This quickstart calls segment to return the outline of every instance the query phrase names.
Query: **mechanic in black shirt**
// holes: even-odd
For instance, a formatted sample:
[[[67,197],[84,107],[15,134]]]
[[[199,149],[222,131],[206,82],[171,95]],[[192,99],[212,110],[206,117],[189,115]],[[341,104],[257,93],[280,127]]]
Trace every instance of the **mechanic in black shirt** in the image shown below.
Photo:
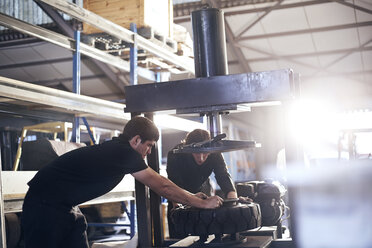
[[[24,201],[22,219],[22,226],[24,234],[25,248],[89,248],[86,232],[87,224],[77,205],[103,195],[113,189],[123,178],[127,174],[132,174],[135,179],[148,186],[160,195],[173,201],[201,208],[215,208],[221,205],[223,200],[218,197],[204,198],[202,193],[194,194],[180,188],[148,167],[144,160],[147,155],[151,153],[151,149],[159,137],[159,132],[153,122],[144,117],[134,117],[126,125],[122,134],[117,138],[98,145],[83,147],[64,154],[38,171],[34,178],[28,183],[29,188]]]
[[[168,178],[180,187],[192,193],[202,192],[209,196],[211,195],[211,187],[209,181],[210,174],[214,173],[218,184],[221,188],[225,195],[225,198],[237,198],[236,190],[233,182],[221,153],[175,153],[169,151],[167,159],[167,170]],[[209,132],[206,130],[200,129],[196,129],[187,134],[183,143],[176,146],[176,147],[183,144],[187,145],[208,140],[211,138]],[[170,238],[183,238],[184,236],[176,233],[174,225],[171,218],[171,210],[178,205],[177,201],[168,201],[168,226]]]

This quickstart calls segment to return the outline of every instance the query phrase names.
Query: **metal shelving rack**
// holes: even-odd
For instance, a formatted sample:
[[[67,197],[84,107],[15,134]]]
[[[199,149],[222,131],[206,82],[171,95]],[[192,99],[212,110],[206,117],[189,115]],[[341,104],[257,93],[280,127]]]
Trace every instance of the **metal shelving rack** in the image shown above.
[[[23,106],[30,104],[39,104],[47,106],[49,111],[80,117],[88,116],[99,121],[108,122],[113,125],[118,125],[122,126],[124,120],[130,120],[130,115],[124,113],[125,105],[104,100],[72,93],[66,92],[15,80],[8,78],[0,77],[0,97],[15,106]],[[74,4],[61,0],[36,0],[40,4],[61,11],[75,19],[101,29],[104,32],[130,44],[135,48],[142,49],[155,56],[162,59],[176,68],[194,74],[194,64],[193,59],[179,56],[140,36],[133,32],[111,22],[93,13]],[[123,70],[132,73],[131,77],[136,78],[135,74],[144,78],[155,82],[158,76],[156,73],[145,68],[138,67],[133,61],[137,59],[131,58],[129,62],[117,57],[82,43],[80,41],[22,21],[1,13],[0,14],[0,25],[7,27],[65,48],[76,53],[80,53]],[[2,174],[0,169],[0,218],[1,224],[0,241],[1,247],[6,247],[5,222],[4,215],[7,208],[4,204],[2,181]],[[116,199],[120,198],[115,191],[112,195],[95,200],[95,202],[106,202],[107,198]],[[135,189],[130,187],[122,189],[127,192],[123,197],[133,197]]]

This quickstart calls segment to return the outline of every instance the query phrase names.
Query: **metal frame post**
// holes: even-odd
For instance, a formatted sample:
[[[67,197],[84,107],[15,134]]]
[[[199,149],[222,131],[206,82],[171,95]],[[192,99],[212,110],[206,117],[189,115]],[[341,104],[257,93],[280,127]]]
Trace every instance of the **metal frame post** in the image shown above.
[[[133,238],[135,233],[135,202],[134,200],[130,200],[130,214],[129,219],[131,224],[130,225],[130,237]]]
[[[158,161],[160,166],[162,163],[161,164],[162,156],[162,130],[163,129],[159,128],[159,139],[157,143]],[[158,72],[155,74],[156,78],[156,83],[158,83],[162,81],[162,76],[163,76],[161,72]]]
[[[80,66],[81,62],[80,49],[80,31],[75,29],[74,33],[75,45],[75,50],[73,54],[73,92],[79,95],[80,95],[80,70],[81,70]],[[80,132],[79,117],[75,116],[73,122],[72,137],[72,141],[78,143],[80,143]]]
[[[137,42],[137,28],[135,23],[131,23],[130,26],[130,30],[134,33],[133,36],[133,44],[131,44],[130,49],[130,81],[131,85],[137,85],[138,83],[138,76],[137,59],[138,55]]]
[[[136,202],[137,218],[138,240],[138,247],[151,247],[151,221],[150,216],[149,189],[143,184],[136,180],[135,181],[135,190]],[[136,40],[137,36],[137,28],[135,23],[131,23],[130,28],[133,33],[133,38],[134,42],[130,48],[130,85],[138,85],[137,74],[138,71],[137,66],[137,44]],[[138,113],[132,113],[131,118],[135,117]]]
[[[1,247],[6,247],[6,237],[5,222],[4,203],[3,193],[2,184],[2,164],[1,155],[0,158],[0,202],[1,200],[0,209],[0,226],[1,230],[0,235],[0,241]]]
[[[89,124],[86,118],[87,117],[81,117],[81,118],[83,121],[86,127],[91,140],[93,144],[96,144],[96,141],[94,136],[92,132]]]

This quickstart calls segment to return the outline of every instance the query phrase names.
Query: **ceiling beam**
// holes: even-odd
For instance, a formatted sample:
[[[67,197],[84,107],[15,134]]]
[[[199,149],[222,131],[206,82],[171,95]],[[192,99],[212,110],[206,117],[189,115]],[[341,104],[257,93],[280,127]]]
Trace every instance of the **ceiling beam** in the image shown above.
[[[366,51],[372,51],[372,47],[366,47],[366,46],[355,48],[342,49],[327,51],[318,52],[306,53],[297,54],[285,55],[276,55],[273,57],[270,56],[273,54],[260,50],[256,49],[252,47],[244,45],[241,45],[241,46],[251,50],[253,50],[257,52],[264,53],[265,55],[269,55],[269,57],[264,57],[249,59],[246,60],[251,63],[254,62],[269,61],[277,59],[281,59],[284,60],[300,58],[308,57],[321,56],[337,54],[350,53]],[[237,61],[230,61],[227,63],[231,64],[235,64],[239,62]]]
[[[362,46],[358,48],[344,49],[329,51],[320,52],[308,53],[289,55],[278,55],[274,54],[258,49],[248,46],[241,46],[243,47],[269,56],[269,57],[250,59],[247,60],[247,63],[251,63],[263,61],[267,61],[282,60],[287,61],[307,67],[313,69],[317,71],[318,72],[312,75],[313,76],[317,76],[315,75],[319,72],[323,72],[328,74],[332,74],[323,68],[317,67],[310,64],[305,63],[298,60],[295,60],[296,58],[307,57],[319,56],[335,54],[345,53],[348,55],[355,52],[370,51],[372,51],[372,47]],[[240,61],[228,61],[228,65],[240,64]]]
[[[49,6],[41,2],[34,1],[50,18],[54,21],[64,34],[71,38],[75,37],[74,36],[74,30],[63,18],[60,14]]]
[[[258,52],[267,55],[272,59],[270,60],[286,60],[291,62],[294,63],[310,68],[316,70],[320,70],[320,68],[312,65],[310,64],[305,63],[301,61],[295,60],[291,58],[285,58],[279,55],[275,55],[277,54],[267,52],[253,47],[247,45],[237,44],[237,46],[238,46],[252,50],[256,52]]]
[[[259,22],[265,17],[272,11],[281,5],[281,3],[285,0],[280,0],[274,5],[268,9],[252,23],[250,23],[247,27],[243,28],[243,30],[236,35],[236,38],[239,38],[246,32]]]
[[[326,66],[322,67],[320,71],[318,72],[321,72],[327,69],[336,64],[342,60],[355,52],[356,51],[349,51],[342,56],[327,64]],[[370,39],[370,40],[362,44],[361,45],[358,49],[366,48],[370,48],[372,51],[372,47],[366,47],[368,44],[372,42],[372,39]]]
[[[39,85],[48,86],[56,85],[60,83],[69,82],[73,83],[72,82],[73,78],[72,77],[68,77],[66,78],[60,78],[48,80],[41,80],[30,82],[31,83]],[[83,81],[84,80],[98,79],[105,78],[105,76],[104,74],[100,74],[98,75],[93,75],[85,76],[81,76],[81,80]]]
[[[248,63],[244,54],[241,49],[241,48],[236,46],[236,42],[234,40],[234,36],[232,31],[226,19],[225,18],[225,22],[226,34],[228,42],[231,46],[232,49],[235,56],[238,60],[241,68],[242,68],[242,72],[252,72],[252,70]]]
[[[274,9],[275,10],[286,9],[302,7],[314,5],[325,4],[329,3],[333,0],[309,0],[311,1],[297,2],[298,3],[283,4]],[[235,10],[223,9],[224,13],[225,13],[225,17],[235,15],[247,14],[252,13],[264,12],[270,9],[272,7],[263,7],[259,8],[249,9],[243,10]],[[185,17],[180,17],[174,18],[174,23],[177,23],[188,22],[191,20],[190,16],[183,16]]]
[[[264,34],[260,35],[256,35],[246,36],[234,39],[237,41],[249,40],[258,39],[262,39],[278,37],[294,35],[305,34],[310,33],[325,32],[339,30],[368,26],[372,26],[372,21],[368,21],[364,22],[354,23],[349,24],[330,26],[326,27],[314,28],[298,30],[281,32],[275,33]]]
[[[201,9],[205,4],[203,0],[202,1],[185,3],[177,4],[174,5],[173,8],[174,17],[190,15],[193,11]],[[217,0],[217,4],[222,8],[229,8],[248,5],[276,2],[280,0]]]
[[[360,71],[344,72],[336,72],[337,76],[341,77],[346,76],[356,76],[366,74],[371,74],[372,76],[372,70],[358,70]],[[315,77],[322,77],[325,75],[311,75],[305,76],[307,75],[301,75],[301,80],[309,80],[314,78]],[[364,81],[363,83],[365,83]]]
[[[0,70],[11,69],[17,68],[24,67],[38,66],[48,64],[54,64],[59,63],[72,62],[72,57],[68,57],[70,58],[66,58],[52,59],[48,60],[36,61],[21,63],[10,64],[2,65],[0,66]],[[82,61],[83,60],[87,57],[82,57]]]
[[[283,4],[281,5],[276,7],[274,10],[288,9],[295,8],[304,7],[314,5],[325,4],[330,2],[332,0],[310,0],[312,1],[296,2],[297,3]],[[226,16],[244,14],[255,13],[260,12],[264,12],[270,9],[272,7],[261,7],[263,8],[258,8],[246,10],[228,11],[226,11]]]

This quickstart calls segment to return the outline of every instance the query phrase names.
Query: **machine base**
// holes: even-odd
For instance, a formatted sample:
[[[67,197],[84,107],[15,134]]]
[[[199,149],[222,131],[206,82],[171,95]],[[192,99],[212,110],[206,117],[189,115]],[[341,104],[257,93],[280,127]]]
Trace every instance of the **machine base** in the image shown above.
[[[175,247],[179,248],[184,247],[209,247],[207,248],[216,247],[220,248],[222,247],[245,248],[295,248],[291,238],[281,239],[277,239],[277,226],[271,226],[269,227],[263,227],[236,234],[225,234],[221,236],[215,235],[210,235],[203,240],[203,238],[198,236],[190,236],[170,245],[169,247]]]

